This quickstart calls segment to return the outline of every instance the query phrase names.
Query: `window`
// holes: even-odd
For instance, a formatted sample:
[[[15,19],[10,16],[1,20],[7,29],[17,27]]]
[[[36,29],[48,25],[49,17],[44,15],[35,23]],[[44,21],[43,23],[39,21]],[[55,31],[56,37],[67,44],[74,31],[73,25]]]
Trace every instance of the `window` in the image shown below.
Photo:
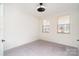
[[[58,26],[57,24],[58,30],[57,28],[58,33],[69,33],[70,31],[70,16],[59,16],[58,19]]]
[[[42,28],[42,32],[45,33],[49,33],[50,29],[50,22],[47,20],[43,20]]]

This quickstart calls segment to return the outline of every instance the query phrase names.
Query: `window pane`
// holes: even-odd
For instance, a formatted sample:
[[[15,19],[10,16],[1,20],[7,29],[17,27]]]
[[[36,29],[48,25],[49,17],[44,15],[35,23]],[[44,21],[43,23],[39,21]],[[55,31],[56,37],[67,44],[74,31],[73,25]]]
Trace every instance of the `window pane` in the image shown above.
[[[58,27],[57,31],[60,33],[69,33],[70,31],[70,16],[59,16],[58,19]]]

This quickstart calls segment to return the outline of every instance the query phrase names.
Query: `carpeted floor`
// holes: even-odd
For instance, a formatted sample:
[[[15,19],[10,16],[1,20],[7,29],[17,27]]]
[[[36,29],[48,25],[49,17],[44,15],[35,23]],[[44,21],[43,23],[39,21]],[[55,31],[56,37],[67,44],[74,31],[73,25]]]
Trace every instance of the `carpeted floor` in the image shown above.
[[[77,48],[68,46],[55,43],[53,43],[46,41],[42,40],[39,40],[35,41],[31,43],[20,46],[6,51],[4,53],[5,56],[77,56],[78,52],[78,49]]]

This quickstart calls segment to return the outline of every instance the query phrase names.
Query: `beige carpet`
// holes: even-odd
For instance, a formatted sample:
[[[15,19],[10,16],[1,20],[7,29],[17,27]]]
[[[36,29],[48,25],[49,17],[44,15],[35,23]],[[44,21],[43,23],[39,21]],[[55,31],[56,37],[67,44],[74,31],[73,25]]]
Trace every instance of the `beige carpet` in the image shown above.
[[[40,40],[36,40],[38,41],[35,41],[31,43],[20,46],[6,51],[4,53],[5,56],[77,56],[78,54],[78,49],[73,47],[68,46],[55,43],[53,43],[46,41]]]

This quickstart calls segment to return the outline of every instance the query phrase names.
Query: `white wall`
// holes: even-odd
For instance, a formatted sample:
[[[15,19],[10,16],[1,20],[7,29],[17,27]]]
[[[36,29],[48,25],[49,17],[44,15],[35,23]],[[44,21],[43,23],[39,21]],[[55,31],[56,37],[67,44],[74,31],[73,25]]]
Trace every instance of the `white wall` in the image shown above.
[[[56,14],[46,18],[44,19],[49,20],[50,24],[51,24],[50,29],[50,33],[42,33],[42,30],[40,33],[40,39],[46,40],[49,41],[58,43],[67,45],[77,47],[79,47],[79,42],[77,42],[77,39],[79,39],[79,12],[74,12],[76,11],[72,12],[68,12]],[[70,34],[58,34],[57,31],[57,16],[61,16],[62,15],[69,15],[71,17],[70,22]],[[40,31],[42,28],[41,29],[42,24],[42,20],[40,20],[40,29],[41,27]]]
[[[18,6],[14,4],[4,4],[5,8],[4,6],[5,10],[4,8],[5,12],[4,16],[5,15],[4,17],[5,19],[4,18],[5,24],[4,33],[5,31],[4,35],[5,33],[5,50],[13,48],[21,45],[24,44],[31,42],[38,39],[39,37],[38,38],[39,34],[39,21],[34,17],[30,15],[19,9],[20,6]]]
[[[3,42],[2,44],[3,36],[3,4],[0,3],[0,56],[4,55],[3,54]]]

